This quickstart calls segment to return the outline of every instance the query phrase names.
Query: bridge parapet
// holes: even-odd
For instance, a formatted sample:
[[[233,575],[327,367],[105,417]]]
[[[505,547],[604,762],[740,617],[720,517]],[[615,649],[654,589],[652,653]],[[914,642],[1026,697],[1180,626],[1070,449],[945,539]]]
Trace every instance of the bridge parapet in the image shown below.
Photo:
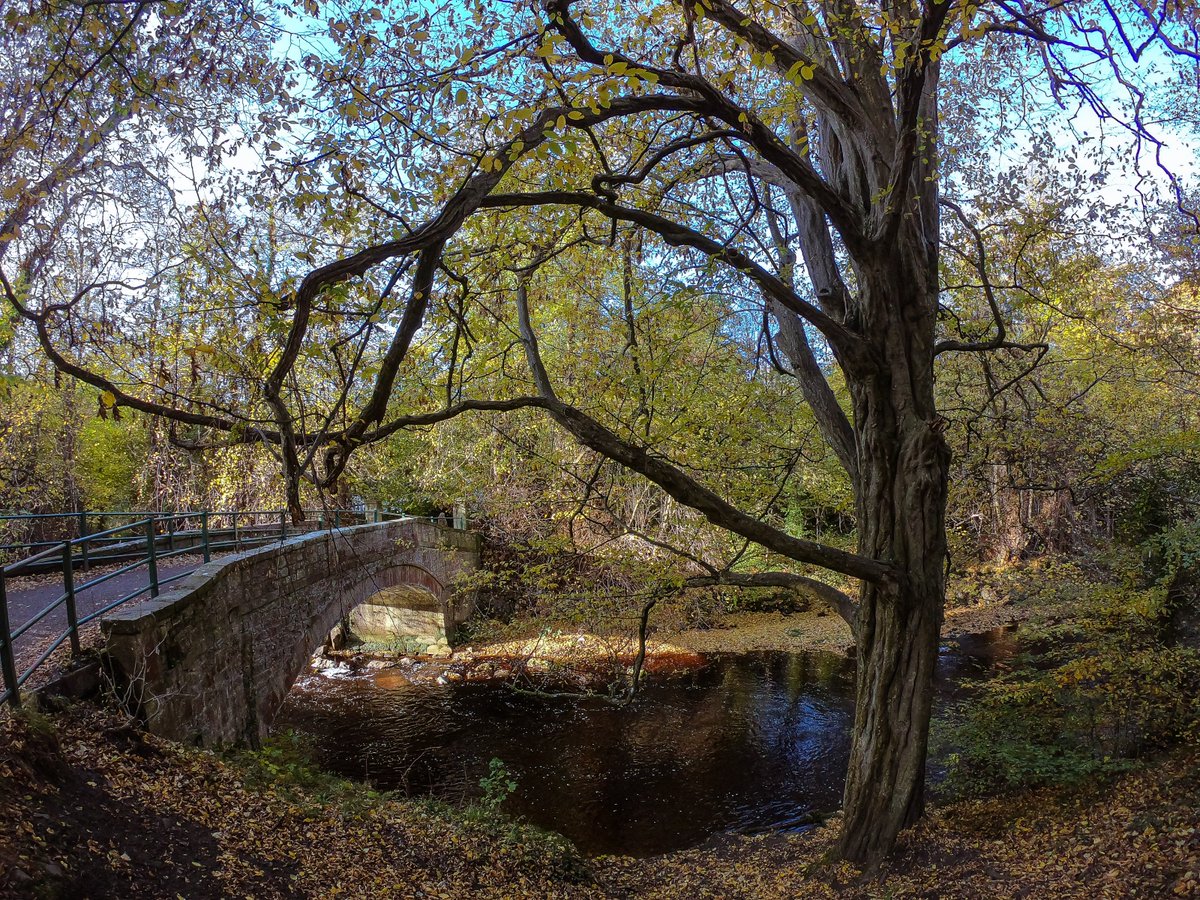
[[[444,630],[448,635],[469,616],[473,606],[471,593],[456,589],[456,581],[479,565],[479,535],[414,520],[400,520],[311,534],[206,564],[152,601],[113,612],[101,622],[107,649],[131,705],[154,732],[179,741],[208,745],[244,742],[253,746],[259,744],[285,695],[332,629],[354,608],[379,592],[405,583],[425,588],[435,596]]]

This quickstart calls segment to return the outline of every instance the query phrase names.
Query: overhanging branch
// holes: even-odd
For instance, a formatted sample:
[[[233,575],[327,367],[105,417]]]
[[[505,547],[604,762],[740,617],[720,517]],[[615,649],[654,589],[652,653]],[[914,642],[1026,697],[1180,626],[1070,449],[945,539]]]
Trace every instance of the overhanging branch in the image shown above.
[[[859,335],[818,307],[801,298],[783,281],[760,265],[745,252],[721,243],[693,229],[648,211],[618,205],[604,198],[583,192],[561,191],[546,192],[494,194],[481,201],[480,208],[497,208],[550,205],[576,206],[595,210],[614,219],[630,222],[653,232],[670,245],[696,249],[734,269],[754,281],[768,297],[810,322],[819,329],[847,365],[865,370],[873,364]]]
[[[868,581],[877,582],[900,577],[893,567],[887,563],[795,537],[744,512],[673,465],[644,447],[632,444],[580,410],[558,399],[551,390],[542,396],[542,407],[553,420],[570,433],[581,443],[649,479],[677,501],[699,512],[715,525],[742,536],[795,561],[815,565]],[[537,341],[530,322],[525,291],[519,291],[516,302],[527,307],[520,314],[522,342],[539,386],[551,387],[537,348]]]
[[[725,585],[743,587],[779,587],[806,591],[827,603],[854,631],[857,606],[850,596],[825,582],[806,576],[785,572],[741,573],[722,572],[715,575],[696,576],[686,579],[684,587],[694,588]]]

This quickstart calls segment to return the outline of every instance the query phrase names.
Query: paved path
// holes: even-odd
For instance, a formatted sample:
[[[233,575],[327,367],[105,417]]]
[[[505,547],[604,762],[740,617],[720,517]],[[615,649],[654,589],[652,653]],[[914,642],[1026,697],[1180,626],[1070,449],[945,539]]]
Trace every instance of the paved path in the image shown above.
[[[63,594],[62,579],[47,575],[28,579],[6,586],[10,626],[14,632]],[[147,567],[142,565],[93,587],[84,589],[76,594],[77,615],[81,618],[132,592],[149,584]],[[24,671],[51,642],[67,629],[65,603],[50,613],[14,643],[19,672]],[[197,556],[159,564],[158,571],[160,582],[174,575],[190,572],[203,562]],[[76,583],[82,584],[98,576],[103,570],[87,573],[77,570],[75,574]],[[148,591],[128,602],[137,603],[149,598]]]

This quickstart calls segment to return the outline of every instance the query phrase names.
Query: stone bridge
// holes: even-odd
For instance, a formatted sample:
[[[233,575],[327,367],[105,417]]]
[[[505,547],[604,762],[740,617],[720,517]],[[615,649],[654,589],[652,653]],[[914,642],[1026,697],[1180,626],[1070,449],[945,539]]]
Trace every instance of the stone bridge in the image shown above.
[[[456,590],[455,581],[479,566],[479,535],[409,519],[309,534],[203,565],[149,602],[111,612],[101,624],[114,674],[127,703],[154,732],[179,741],[205,745],[236,743],[259,744],[284,696],[337,625],[353,618],[366,629],[390,623],[404,633],[425,632],[428,642],[443,640],[470,616],[474,598],[470,591]],[[366,602],[374,615],[354,611]]]

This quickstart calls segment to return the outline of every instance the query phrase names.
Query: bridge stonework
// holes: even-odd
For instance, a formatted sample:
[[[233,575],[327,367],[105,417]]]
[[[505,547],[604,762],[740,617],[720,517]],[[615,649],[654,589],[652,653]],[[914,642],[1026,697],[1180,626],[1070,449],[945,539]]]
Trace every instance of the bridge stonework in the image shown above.
[[[470,591],[455,589],[456,580],[479,567],[479,535],[409,519],[306,535],[204,565],[150,601],[110,613],[101,623],[108,655],[128,705],[140,715],[152,731],[175,740],[207,746],[236,743],[258,746],[287,692],[334,627],[357,606],[403,584],[421,588],[427,614],[436,598],[437,617],[448,635],[471,614],[474,598]]]

